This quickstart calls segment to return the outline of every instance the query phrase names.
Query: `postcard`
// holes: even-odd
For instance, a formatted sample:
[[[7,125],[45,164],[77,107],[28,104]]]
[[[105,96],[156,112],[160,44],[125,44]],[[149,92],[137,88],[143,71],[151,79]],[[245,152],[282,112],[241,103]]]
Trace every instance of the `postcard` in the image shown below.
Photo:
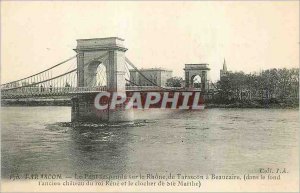
[[[299,1],[41,1],[1,1],[1,192],[299,192]]]

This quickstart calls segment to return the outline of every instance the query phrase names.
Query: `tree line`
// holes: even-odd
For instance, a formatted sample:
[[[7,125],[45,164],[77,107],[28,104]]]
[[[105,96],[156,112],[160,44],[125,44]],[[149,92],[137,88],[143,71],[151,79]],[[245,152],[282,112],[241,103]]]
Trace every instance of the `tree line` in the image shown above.
[[[229,100],[232,99],[246,100],[261,99],[273,100],[298,99],[299,97],[299,68],[285,69],[287,68],[279,69],[274,68],[272,69],[265,70],[259,73],[247,74],[243,72],[229,72],[219,79],[221,80],[217,82],[217,87],[221,98]]]

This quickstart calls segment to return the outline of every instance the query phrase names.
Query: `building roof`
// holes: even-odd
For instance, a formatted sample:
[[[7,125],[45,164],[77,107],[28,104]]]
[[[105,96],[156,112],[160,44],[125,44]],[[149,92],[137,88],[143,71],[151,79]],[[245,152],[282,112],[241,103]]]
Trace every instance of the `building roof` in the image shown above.
[[[138,70],[141,71],[166,71],[171,72],[173,71],[168,69],[162,68],[142,68]],[[137,71],[135,69],[131,69],[128,71]]]
[[[206,63],[192,63],[190,64],[184,64],[187,65],[210,65]]]
[[[193,70],[191,69],[195,70],[193,69],[202,70],[210,70],[209,66],[208,68],[209,64],[205,63],[198,63],[196,64],[185,64],[185,66],[184,70]]]

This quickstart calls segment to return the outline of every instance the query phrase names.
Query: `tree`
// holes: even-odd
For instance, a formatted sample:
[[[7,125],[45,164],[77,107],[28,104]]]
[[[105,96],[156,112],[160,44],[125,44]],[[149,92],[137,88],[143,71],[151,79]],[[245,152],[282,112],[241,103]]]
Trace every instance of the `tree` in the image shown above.
[[[252,99],[271,100],[283,100],[289,98],[299,98],[299,68],[287,69],[286,68],[280,69],[276,69],[274,68],[265,70],[258,74],[245,74],[241,72],[228,73],[226,76],[222,77],[218,84],[218,88],[220,91],[221,97],[223,100],[232,99],[243,99],[242,95],[245,93]]]
[[[166,86],[173,87],[181,87],[181,82],[184,80],[180,77],[172,77],[168,79],[167,78],[166,85]]]

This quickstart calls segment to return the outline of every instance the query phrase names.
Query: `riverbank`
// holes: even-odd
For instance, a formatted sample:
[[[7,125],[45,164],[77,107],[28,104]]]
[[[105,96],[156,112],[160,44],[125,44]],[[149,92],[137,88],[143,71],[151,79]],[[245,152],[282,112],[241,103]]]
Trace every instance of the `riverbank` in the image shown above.
[[[299,103],[296,101],[289,101],[279,102],[261,101],[234,101],[236,102],[226,103],[227,104],[221,103],[206,103],[205,106],[207,108],[276,108],[283,109],[290,108],[294,109],[299,108]]]
[[[43,99],[34,99],[31,98],[27,99],[2,99],[1,102],[1,106],[71,106],[71,100],[68,98],[61,98]]]
[[[282,109],[289,108],[299,108],[299,103],[298,103],[294,101],[274,102],[254,101],[234,101],[236,102],[226,103],[227,104],[221,103],[217,103],[211,102],[209,103],[205,103],[205,108],[257,108],[278,108]],[[1,106],[71,106],[71,99],[69,98],[59,98],[45,99],[47,98],[36,99],[30,98],[32,99],[2,99],[1,102]]]

